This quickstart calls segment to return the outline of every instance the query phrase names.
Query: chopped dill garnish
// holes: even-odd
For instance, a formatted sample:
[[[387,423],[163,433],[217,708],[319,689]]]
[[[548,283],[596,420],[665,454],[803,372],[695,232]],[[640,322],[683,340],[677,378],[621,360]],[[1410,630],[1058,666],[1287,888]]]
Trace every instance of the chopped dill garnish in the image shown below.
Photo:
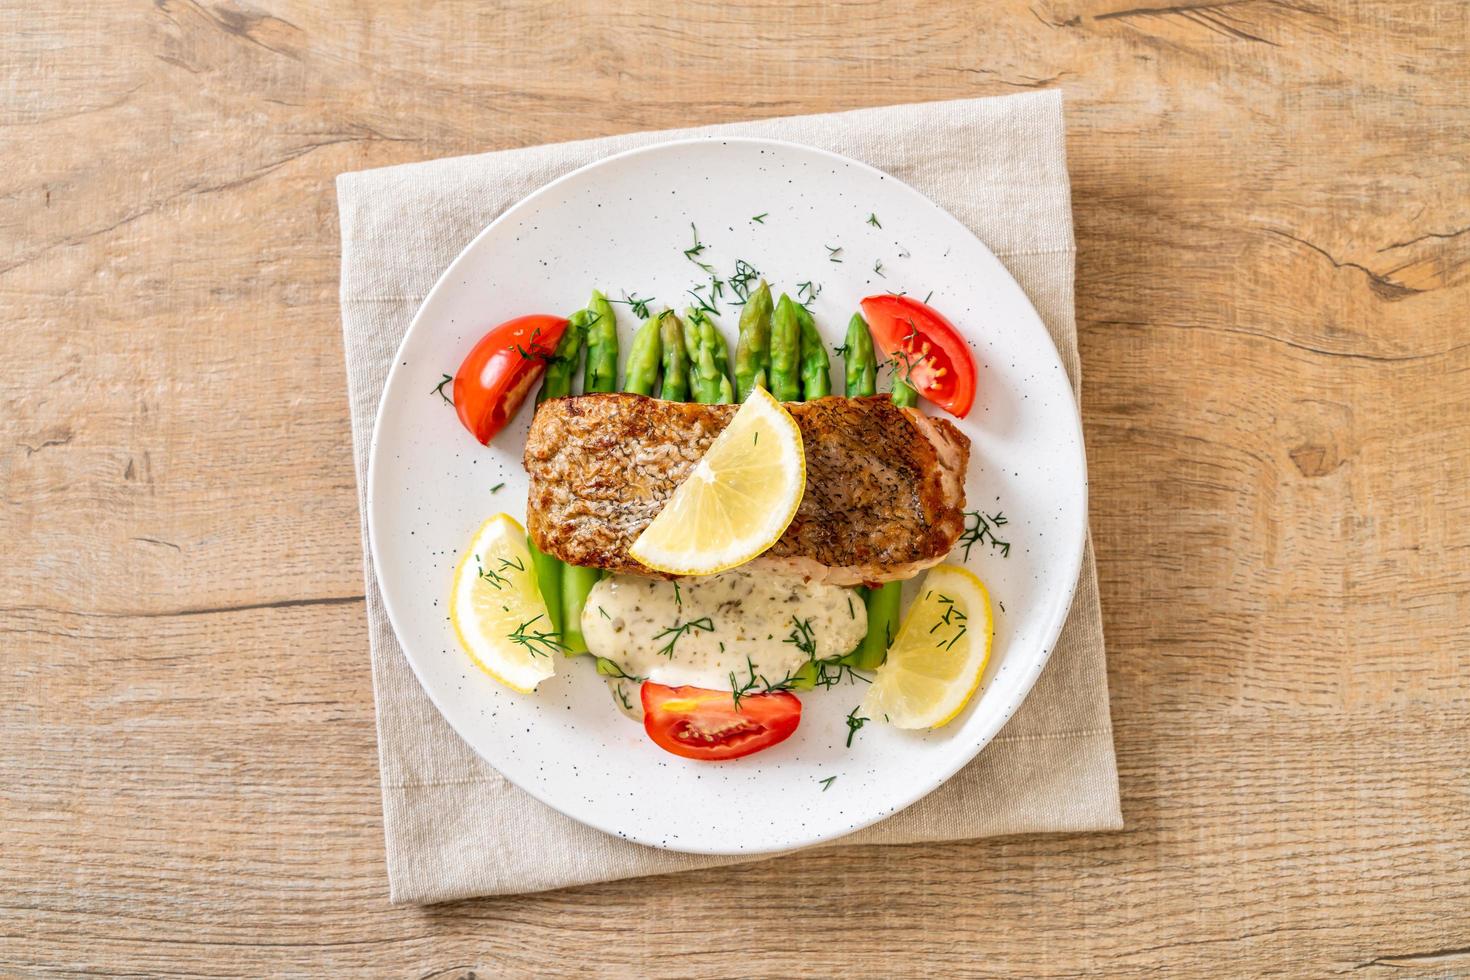
[[[759,431],[756,431],[753,435],[753,446],[758,445]]]
[[[846,357],[850,352],[850,347],[845,343],[841,345],[836,345],[833,349],[836,356]]]
[[[508,639],[525,647],[532,656],[545,657],[558,650],[563,651],[569,649],[561,642],[559,633],[553,630],[528,630],[536,621],[542,619],[544,614],[537,614],[534,618],[521,624],[511,633],[506,635]]]
[[[822,286],[808,281],[798,284],[798,300],[803,306],[807,306],[815,300],[822,290]]]
[[[829,254],[829,261],[835,263],[840,263],[844,260],[838,257],[844,249],[840,246],[836,247],[824,245]]]
[[[750,220],[756,223],[764,224],[764,219],[768,216],[769,212],[767,212],[752,217]]]
[[[924,299],[923,302],[927,305],[932,297],[934,292],[935,291],[931,289]]]
[[[513,561],[505,558],[500,559],[500,563],[497,570],[503,572],[508,569],[512,569],[523,572],[525,568],[524,564],[518,556]]]
[[[677,641],[686,634],[694,630],[700,630],[708,632],[714,631],[714,625],[709,615],[686,623],[675,622],[673,626],[665,628],[653,637],[654,640],[660,640],[667,636],[671,638],[656,652],[672,660]]]
[[[883,268],[881,260],[877,260],[873,268],[873,271],[882,278],[886,278]]]
[[[823,787],[823,792],[827,791],[838,776],[834,775],[818,781]]]
[[[616,696],[618,697],[624,709],[628,711],[632,711],[632,705],[623,687],[622,683],[618,683],[614,688]]]
[[[679,583],[676,581],[671,584],[673,584],[676,606],[682,609],[682,600],[681,591]]]
[[[437,386],[433,389],[433,393],[438,394],[445,403],[451,406],[455,405],[453,400],[445,394],[443,390],[445,385],[453,382],[454,378],[448,374],[443,374],[442,379]]]
[[[602,617],[606,619],[611,619],[610,615],[606,612],[605,608],[599,604],[597,607],[599,613]]]
[[[871,719],[857,715],[861,705],[854,707],[846,717],[846,723],[848,727],[848,733],[846,741],[846,747],[850,748],[855,734]]]
[[[988,542],[993,550],[998,549],[1003,557],[1008,557],[1011,544],[996,537],[995,529],[1009,523],[1002,511],[990,516],[978,511],[965,512],[966,526],[957,545],[964,548],[964,558],[968,560],[971,548],[976,545]]]
[[[496,493],[503,488],[506,484],[503,482],[498,484],[491,488],[489,492],[492,494]]]
[[[875,213],[870,213],[867,219],[867,224],[881,229],[881,225]]]

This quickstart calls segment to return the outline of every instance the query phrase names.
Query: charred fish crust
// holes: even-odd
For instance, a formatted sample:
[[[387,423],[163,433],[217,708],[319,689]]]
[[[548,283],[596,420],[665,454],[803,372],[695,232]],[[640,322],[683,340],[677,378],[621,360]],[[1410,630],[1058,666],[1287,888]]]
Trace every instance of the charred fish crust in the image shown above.
[[[860,398],[831,397],[788,405],[802,432],[807,462],[807,488],[798,512],[782,538],[757,563],[842,586],[906,578],[944,559],[963,532],[964,480],[970,443],[950,422],[897,406],[885,395]],[[608,393],[549,400],[537,409],[523,459],[532,480],[528,500],[528,531],[539,549],[574,564],[637,574],[653,574],[628,556],[628,549],[728,423],[739,406],[678,403],[627,393]]]

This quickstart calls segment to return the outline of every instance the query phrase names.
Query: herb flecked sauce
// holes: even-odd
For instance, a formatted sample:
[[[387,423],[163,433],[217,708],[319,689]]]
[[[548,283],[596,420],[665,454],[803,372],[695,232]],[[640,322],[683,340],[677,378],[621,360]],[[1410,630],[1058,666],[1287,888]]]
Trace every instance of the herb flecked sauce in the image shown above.
[[[591,653],[615,662],[627,674],[672,686],[692,685],[709,689],[731,689],[731,674],[742,684],[753,673],[774,686],[812,660],[841,656],[853,650],[866,633],[867,617],[862,599],[851,589],[767,573],[738,569],[710,576],[671,581],[612,575],[592,588],[582,614],[582,630]]]

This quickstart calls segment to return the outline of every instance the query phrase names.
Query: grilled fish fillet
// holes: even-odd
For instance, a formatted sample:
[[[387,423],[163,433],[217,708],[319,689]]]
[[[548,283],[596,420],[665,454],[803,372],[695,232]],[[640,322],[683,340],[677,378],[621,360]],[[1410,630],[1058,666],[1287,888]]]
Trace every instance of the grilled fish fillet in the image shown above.
[[[964,530],[964,484],[970,441],[949,422],[895,406],[887,395],[861,398],[830,397],[786,405],[801,428],[806,456],[807,484],[798,512],[781,539],[751,564],[834,584],[851,585],[906,579],[944,559]],[[523,459],[529,475],[528,528],[537,548],[571,564],[633,574],[655,574],[630,557],[627,550],[693,468],[739,407],[672,402],[633,394],[609,393],[548,400],[537,409]]]

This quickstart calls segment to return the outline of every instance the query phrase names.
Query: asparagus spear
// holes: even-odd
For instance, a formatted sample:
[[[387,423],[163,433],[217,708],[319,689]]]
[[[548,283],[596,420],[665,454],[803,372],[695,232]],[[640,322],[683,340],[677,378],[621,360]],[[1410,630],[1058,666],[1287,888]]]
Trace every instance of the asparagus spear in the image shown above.
[[[800,369],[803,400],[811,400],[832,394],[827,350],[816,328],[814,320],[809,310],[797,303],[796,310],[800,331]]]
[[[734,402],[734,390],[728,376],[728,353],[723,335],[702,311],[691,308],[686,310],[683,321],[685,342],[690,361],[690,392],[694,401],[707,404]]]
[[[536,398],[537,406],[549,398],[563,397],[571,393],[571,381],[581,355],[584,335],[593,315],[585,309],[573,314],[545,370],[541,387]],[[565,631],[567,623],[564,613],[562,592],[565,567],[561,561],[540,551],[528,537],[528,546],[536,573],[539,589],[554,630]]]
[[[868,615],[868,631],[852,659],[853,666],[862,669],[875,669],[883,663],[889,645],[897,629],[901,611],[902,582],[888,582],[870,591],[866,599]],[[892,396],[894,403],[901,407],[913,407],[917,402],[916,391],[895,373]]]
[[[659,316],[663,370],[662,399],[674,401],[685,401],[689,398],[690,374],[690,357],[685,347],[684,328],[679,319],[672,310],[665,310]]]
[[[632,340],[625,369],[623,391],[651,395],[656,385],[662,356],[659,317],[655,316],[648,319],[642,324]]]
[[[772,322],[772,301],[769,286],[762,280],[757,289],[749,295],[741,314],[735,360],[735,386],[738,399],[743,402],[754,387],[768,387]]]
[[[775,307],[770,338],[770,354],[769,391],[779,402],[799,401],[802,396],[799,368],[800,356],[800,323],[796,310],[798,305],[783,292]]]
[[[594,316],[587,326],[586,337],[586,364],[583,387],[584,393],[609,392],[616,390],[618,347],[617,325],[612,306],[601,292],[594,290],[587,310]]]
[[[587,309],[586,340],[586,365],[584,379],[584,393],[615,391],[618,349],[617,324],[611,305],[600,291],[594,290]],[[568,656],[586,652],[585,640],[581,631],[581,615],[588,595],[603,573],[598,569],[566,565],[560,570],[557,612],[566,623],[562,628],[563,640]],[[541,563],[533,549],[533,556],[540,574]]]
[[[848,397],[870,396],[876,394],[876,362],[872,340],[866,323],[860,314],[855,313],[849,323],[845,340],[844,373],[844,390]]]

